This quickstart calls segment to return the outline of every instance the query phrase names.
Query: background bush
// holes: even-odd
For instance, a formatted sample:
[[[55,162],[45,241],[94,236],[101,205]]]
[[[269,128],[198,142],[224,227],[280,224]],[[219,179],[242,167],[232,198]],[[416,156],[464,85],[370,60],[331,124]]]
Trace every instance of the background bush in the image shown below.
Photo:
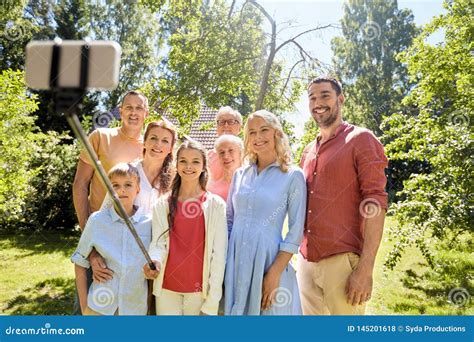
[[[36,96],[27,93],[23,71],[4,70],[0,76],[0,166],[0,229],[72,229],[76,221],[72,197],[72,183],[75,172],[79,150],[76,142],[66,134],[62,134],[52,131],[45,133],[41,132],[35,124],[36,117],[32,113],[37,109]]]

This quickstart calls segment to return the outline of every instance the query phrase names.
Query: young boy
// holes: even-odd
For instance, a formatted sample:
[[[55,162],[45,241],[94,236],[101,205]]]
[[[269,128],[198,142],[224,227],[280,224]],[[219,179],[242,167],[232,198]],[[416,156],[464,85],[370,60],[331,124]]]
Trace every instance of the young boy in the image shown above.
[[[76,250],[70,259],[75,265],[76,284],[81,308],[83,315],[147,315],[147,284],[142,271],[142,266],[146,260],[125,223],[114,207],[103,209],[92,214],[88,220]],[[148,247],[151,241],[151,215],[144,215],[133,203],[140,190],[139,185],[140,181],[138,170],[133,166],[127,163],[119,163],[109,171],[108,176],[127,214],[130,218],[145,246]],[[93,247],[103,256],[109,268],[113,270],[114,275],[111,280],[101,283],[94,282],[87,292],[87,283],[86,270],[90,265],[87,259]]]

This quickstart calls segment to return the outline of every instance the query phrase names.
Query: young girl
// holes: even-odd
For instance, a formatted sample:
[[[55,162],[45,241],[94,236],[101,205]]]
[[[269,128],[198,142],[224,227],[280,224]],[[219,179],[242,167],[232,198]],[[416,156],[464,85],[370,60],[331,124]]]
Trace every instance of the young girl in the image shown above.
[[[146,263],[144,267],[145,277],[155,279],[153,293],[156,297],[156,315],[216,315],[221,297],[227,247],[227,234],[225,202],[218,196],[206,191],[208,176],[206,151],[200,144],[187,140],[177,150],[177,173],[173,179],[171,195],[159,198],[153,210],[152,229],[152,240],[149,251],[157,270],[153,272]]]

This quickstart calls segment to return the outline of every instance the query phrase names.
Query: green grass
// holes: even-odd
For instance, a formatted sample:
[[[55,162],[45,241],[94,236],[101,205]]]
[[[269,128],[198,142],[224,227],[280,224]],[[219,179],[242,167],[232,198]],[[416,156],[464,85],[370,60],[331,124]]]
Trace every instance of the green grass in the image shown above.
[[[69,259],[78,241],[78,234],[67,236],[62,235],[58,232],[27,232],[29,233],[5,234],[0,234],[0,314],[17,315],[67,315],[71,313],[74,293],[74,275],[73,266]]]
[[[29,233],[0,233],[0,314],[15,315],[69,315],[72,310],[74,291],[74,277],[73,266],[69,259],[78,241],[78,234],[67,235],[57,232],[33,232]],[[371,300],[368,304],[367,313],[374,315],[410,314],[451,315],[473,315],[474,311],[469,297],[457,297],[463,305],[454,305],[449,299],[449,294],[452,289],[461,288],[469,294],[474,293],[473,279],[474,255],[462,250],[470,250],[466,248],[454,248],[438,252],[440,263],[434,270],[429,267],[419,251],[414,248],[409,248],[393,271],[388,270],[384,272],[383,263],[393,243],[384,236],[377,258],[374,274],[374,292]],[[386,222],[386,226],[396,224],[389,218]]]
[[[441,263],[433,270],[424,259],[420,251],[414,247],[409,248],[398,263],[394,270],[384,270],[383,263],[393,244],[388,239],[385,232],[377,257],[374,272],[374,288],[372,299],[368,304],[367,313],[374,315],[417,315],[421,314],[432,315],[473,315],[474,311],[471,296],[474,292],[474,283],[472,277],[474,269],[474,257],[473,253],[466,252],[467,248],[452,249],[435,252]],[[386,218],[386,227],[392,226],[396,224],[391,218]],[[459,300],[456,306],[450,299],[450,291],[452,300]]]

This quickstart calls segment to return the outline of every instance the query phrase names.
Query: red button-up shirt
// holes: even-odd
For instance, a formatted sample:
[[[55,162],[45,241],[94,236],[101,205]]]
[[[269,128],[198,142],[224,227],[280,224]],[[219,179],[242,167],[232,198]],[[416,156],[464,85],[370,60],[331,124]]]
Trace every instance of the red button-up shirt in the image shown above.
[[[388,197],[385,191],[386,179],[384,171],[388,163],[382,144],[377,139],[369,130],[351,125],[344,121],[336,130],[335,134],[324,143],[320,143],[320,136],[306,147],[302,155],[301,164],[307,179],[308,200],[304,238],[301,245],[300,252],[308,261],[317,262],[332,255],[347,252],[361,254],[363,242],[363,231],[365,217],[370,217],[375,212],[364,212],[365,203],[373,203],[386,210]]]

